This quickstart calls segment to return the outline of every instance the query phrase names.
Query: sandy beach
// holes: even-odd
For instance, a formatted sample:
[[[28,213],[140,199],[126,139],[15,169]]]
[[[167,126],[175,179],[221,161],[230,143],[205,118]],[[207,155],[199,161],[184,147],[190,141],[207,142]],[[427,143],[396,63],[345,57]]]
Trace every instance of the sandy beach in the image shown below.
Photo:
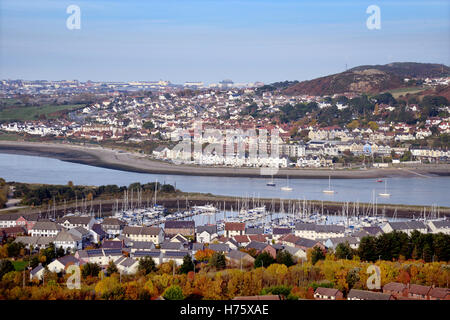
[[[256,168],[243,168],[215,167],[188,165],[176,165],[166,162],[152,160],[142,154],[126,152],[98,147],[81,146],[70,144],[23,142],[11,141],[0,141],[0,153],[18,154],[49,157],[71,162],[132,172],[168,174],[204,176],[253,177],[268,177],[260,175],[260,170]],[[288,169],[280,169],[274,177],[283,178],[287,176],[292,179],[299,178],[307,179],[328,178],[328,176],[339,179],[355,179],[393,177],[407,177],[420,176],[424,177],[435,176],[450,176],[450,165],[446,164],[438,165],[424,165],[411,167],[395,168],[345,169],[300,169],[296,168]]]

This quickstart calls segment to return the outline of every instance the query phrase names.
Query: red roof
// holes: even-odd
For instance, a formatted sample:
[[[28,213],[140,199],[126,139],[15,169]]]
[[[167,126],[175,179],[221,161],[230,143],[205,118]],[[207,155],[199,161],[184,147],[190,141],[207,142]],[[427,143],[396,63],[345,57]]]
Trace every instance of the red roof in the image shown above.
[[[238,236],[234,236],[234,240],[239,243],[245,243],[250,242],[250,241],[248,237],[249,236],[243,235],[236,235]]]
[[[245,223],[230,222],[226,222],[228,223],[225,223],[225,230],[230,231],[245,231]]]

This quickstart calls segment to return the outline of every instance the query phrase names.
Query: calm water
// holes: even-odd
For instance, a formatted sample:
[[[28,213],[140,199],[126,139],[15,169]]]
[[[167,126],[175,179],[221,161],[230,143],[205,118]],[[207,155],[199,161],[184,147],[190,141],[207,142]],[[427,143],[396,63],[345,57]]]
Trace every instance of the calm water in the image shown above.
[[[267,187],[266,182],[270,179],[254,178],[202,177],[190,176],[147,174],[121,171],[72,163],[44,157],[4,154],[0,154],[0,176],[8,181],[54,184],[67,184],[68,181],[72,181],[76,184],[89,185],[100,185],[115,184],[120,186],[138,182],[144,183],[151,182],[156,180],[174,185],[182,191],[208,193],[231,196],[253,196],[265,198],[283,198],[317,200],[372,202],[374,189],[376,201],[382,203],[430,205],[450,206],[450,177],[443,177],[423,178],[419,177],[407,178],[387,178],[387,192],[391,194],[390,198],[385,198],[377,196],[379,192],[384,192],[384,183],[378,183],[373,179],[335,179],[330,182],[336,193],[331,195],[324,194],[322,190],[328,188],[328,179],[289,179],[289,186],[293,188],[291,192],[281,191],[281,187],[286,186],[286,179],[274,179],[277,187]]]

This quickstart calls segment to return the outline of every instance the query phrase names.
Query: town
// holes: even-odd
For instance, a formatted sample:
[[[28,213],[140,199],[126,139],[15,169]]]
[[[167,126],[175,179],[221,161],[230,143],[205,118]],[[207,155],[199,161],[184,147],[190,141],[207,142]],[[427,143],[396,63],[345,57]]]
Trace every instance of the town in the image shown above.
[[[182,158],[184,163],[199,164],[204,166],[305,168],[386,167],[398,164],[448,163],[450,123],[448,99],[443,96],[426,94],[420,101],[416,95],[400,95],[387,92],[371,96],[353,93],[320,96],[288,94],[283,90],[290,82],[267,85],[260,83],[234,84],[230,79],[208,86],[201,83],[188,82],[183,85],[172,85],[169,81],[150,82],[104,83],[69,81],[33,81],[3,80],[0,86],[0,95],[4,104],[0,113],[0,131],[6,140],[40,139],[46,141],[96,145],[141,153],[150,159],[174,163]],[[450,77],[414,79],[415,83],[421,83],[424,91],[449,85]],[[249,152],[252,141],[247,133],[252,132],[269,132],[267,147],[261,147],[259,139],[254,143],[258,146],[256,154]],[[57,103],[57,108],[36,115],[31,119],[21,120],[17,109],[29,110]],[[181,156],[175,144],[186,138],[199,144],[200,148]],[[237,152],[238,144],[243,144],[244,152]],[[277,153],[276,161],[268,155]],[[278,136],[269,136],[275,129]],[[208,130],[214,130],[215,134],[208,134]],[[235,135],[227,139],[230,132]]]
[[[229,299],[252,300],[261,295],[266,299],[313,299],[386,300],[413,299],[450,300],[449,269],[450,221],[434,209],[415,219],[400,219],[381,215],[372,207],[342,210],[341,216],[327,215],[305,202],[287,202],[276,211],[261,204],[258,199],[242,199],[234,210],[219,209],[211,204],[198,205],[171,213],[159,203],[157,194],[174,194],[173,187],[156,183],[146,185],[134,184],[127,188],[123,187],[124,197],[116,200],[110,215],[101,214],[101,206],[97,213],[85,198],[64,207],[64,212],[55,210],[51,205],[38,213],[3,213],[0,217],[0,233],[2,237],[0,252],[0,298],[40,299],[69,294],[66,287],[72,265],[81,268],[83,282],[73,299]],[[371,262],[381,269],[380,287],[373,290],[366,284],[368,277],[366,270]],[[82,186],[55,187],[54,197],[67,195],[69,189],[76,190]],[[120,190],[117,186],[102,186],[88,192],[112,192]],[[145,201],[145,190],[152,190],[152,201]],[[22,195],[34,192],[16,184],[17,189],[25,190]],[[94,289],[95,295],[88,294],[87,287]],[[239,281],[252,281],[241,287]]]

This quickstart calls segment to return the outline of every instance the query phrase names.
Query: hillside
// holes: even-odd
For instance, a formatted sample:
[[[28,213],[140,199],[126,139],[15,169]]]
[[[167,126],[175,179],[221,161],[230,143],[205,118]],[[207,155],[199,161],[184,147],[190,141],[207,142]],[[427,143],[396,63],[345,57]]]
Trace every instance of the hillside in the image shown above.
[[[297,83],[283,90],[285,94],[331,95],[338,93],[375,93],[405,87],[409,85],[403,80],[406,78],[421,78],[447,76],[450,75],[450,68],[444,65],[436,64],[414,63],[404,62],[406,63],[393,63],[385,65],[368,65],[355,67],[344,72],[314,79]]]

